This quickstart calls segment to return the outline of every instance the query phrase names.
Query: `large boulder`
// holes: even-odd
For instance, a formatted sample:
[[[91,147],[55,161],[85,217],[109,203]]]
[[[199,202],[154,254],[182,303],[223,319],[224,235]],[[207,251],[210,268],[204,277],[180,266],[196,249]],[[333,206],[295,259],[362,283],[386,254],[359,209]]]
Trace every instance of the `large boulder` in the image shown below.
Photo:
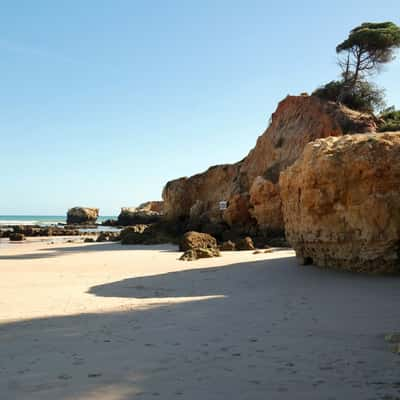
[[[206,233],[202,233],[191,231],[186,233],[185,234],[180,243],[180,250],[185,252],[180,258],[180,260],[188,261],[192,261],[201,258],[219,257],[220,253],[218,248],[216,239],[212,236]]]
[[[95,224],[99,215],[99,208],[76,207],[72,207],[74,208],[69,209],[67,213],[67,224]]]
[[[21,233],[15,232],[13,232],[9,234],[9,240],[12,241],[24,241],[25,239],[25,235]]]
[[[352,135],[317,140],[307,145],[302,156],[296,163],[280,175],[280,186],[287,239],[294,248],[301,264],[313,263],[323,267],[330,267],[355,271],[378,272],[400,272],[400,132],[395,133]]]
[[[339,136],[349,133],[373,131],[376,127],[374,116],[356,112],[332,102],[325,101],[313,96],[287,96],[279,105],[272,117],[269,126],[258,139],[256,145],[242,161],[234,164],[227,164],[211,167],[206,171],[188,178],[184,177],[168,182],[163,191],[165,218],[172,221],[188,220],[188,226],[197,230],[220,233],[221,228],[232,229],[241,234],[262,235],[267,236],[272,233],[280,233],[284,231],[279,185],[279,174],[298,159],[307,143],[316,139],[331,136]],[[220,201],[227,202],[227,208],[220,207]]]
[[[186,233],[185,233],[180,243],[180,250],[183,251],[202,248],[203,249],[216,249],[218,248],[216,239],[212,236],[206,233],[202,233],[191,231]]]

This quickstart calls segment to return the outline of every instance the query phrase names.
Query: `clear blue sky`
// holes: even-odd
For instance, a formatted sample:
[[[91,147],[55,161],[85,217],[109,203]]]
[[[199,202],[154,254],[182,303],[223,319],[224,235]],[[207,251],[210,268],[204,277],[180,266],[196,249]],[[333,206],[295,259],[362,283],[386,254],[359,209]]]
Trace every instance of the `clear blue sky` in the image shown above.
[[[89,0],[81,1],[2,0],[0,17],[1,84],[0,105],[0,214],[64,214],[67,208],[76,205],[98,206],[103,215],[117,214],[121,206],[136,205],[142,201],[160,198],[163,185],[171,179],[199,172],[214,164],[237,161],[245,156],[263,130],[278,101],[288,94],[299,94],[337,77],[338,71],[335,62],[335,45],[346,37],[350,29],[362,22],[390,20],[400,24],[400,5],[398,0],[338,0],[329,3],[322,1],[240,1],[228,0],[179,1]],[[386,68],[376,81],[387,89],[387,103],[400,106],[400,60],[396,61]]]

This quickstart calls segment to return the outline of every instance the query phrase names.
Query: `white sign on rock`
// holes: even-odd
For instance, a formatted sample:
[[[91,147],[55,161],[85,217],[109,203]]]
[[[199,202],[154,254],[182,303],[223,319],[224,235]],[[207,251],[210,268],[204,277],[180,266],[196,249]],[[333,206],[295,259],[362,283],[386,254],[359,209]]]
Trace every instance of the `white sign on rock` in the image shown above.
[[[224,210],[227,209],[227,203],[229,202],[225,201],[220,201],[219,204],[219,208],[220,210]]]

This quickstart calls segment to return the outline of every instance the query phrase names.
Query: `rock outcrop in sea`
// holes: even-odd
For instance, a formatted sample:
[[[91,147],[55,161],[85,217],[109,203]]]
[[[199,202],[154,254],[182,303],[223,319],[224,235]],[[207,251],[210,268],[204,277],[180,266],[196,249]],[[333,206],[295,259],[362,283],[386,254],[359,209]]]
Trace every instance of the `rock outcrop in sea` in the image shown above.
[[[99,215],[99,208],[76,207],[72,207],[74,208],[69,209],[67,213],[67,224],[95,224]]]
[[[287,239],[295,250],[300,262],[304,264],[313,263],[323,267],[332,267],[346,270],[385,273],[400,272],[400,132],[395,133],[351,135],[317,140],[307,145],[301,158],[280,175],[280,188]]]
[[[357,112],[331,102],[324,101],[314,96],[287,96],[278,106],[267,129],[258,139],[256,145],[244,159],[238,163],[213,166],[206,171],[188,178],[184,177],[168,182],[164,188],[163,193],[165,218],[170,221],[177,221],[185,226],[187,230],[196,230],[209,233],[221,240],[229,240],[237,236],[278,236],[284,232],[284,224],[281,208],[281,200],[279,184],[279,174],[298,159],[307,143],[316,139],[331,136],[341,136],[347,133],[366,132],[374,132],[376,128],[375,118],[370,115]]]

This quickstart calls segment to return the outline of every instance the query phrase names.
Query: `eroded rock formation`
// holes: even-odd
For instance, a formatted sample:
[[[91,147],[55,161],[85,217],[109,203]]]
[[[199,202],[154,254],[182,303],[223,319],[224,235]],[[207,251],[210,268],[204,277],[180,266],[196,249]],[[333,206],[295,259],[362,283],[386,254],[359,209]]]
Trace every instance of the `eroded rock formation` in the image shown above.
[[[258,139],[256,145],[244,159],[238,163],[213,166],[203,173],[187,178],[182,178],[168,182],[163,191],[165,217],[171,220],[187,220],[189,228],[210,233],[220,238],[223,231],[229,230],[254,235],[261,234],[265,235],[283,232],[283,221],[278,180],[280,172],[295,162],[302,152],[306,144],[315,139],[331,136],[340,136],[346,133],[374,131],[376,127],[374,118],[348,109],[331,102],[326,102],[312,96],[289,96],[281,102],[272,117],[268,128]],[[228,201],[228,209],[220,210],[219,201]]]
[[[294,248],[301,263],[314,263],[323,267],[333,267],[356,271],[379,272],[400,272],[400,132],[384,134],[350,135],[317,140],[307,145],[301,158],[293,165],[281,174],[280,186],[287,239]]]
[[[163,213],[163,201],[150,201],[140,205],[137,207],[123,207],[118,217],[117,224],[124,226],[132,225],[137,224],[148,224],[153,223],[159,221]]]
[[[179,246],[181,251],[184,251],[184,253],[180,258],[180,260],[189,261],[195,260],[201,258],[219,257],[220,253],[218,248],[216,239],[208,234],[191,231],[184,234]]]
[[[192,231],[185,233],[180,243],[179,247],[181,251],[185,251],[189,250],[202,248],[204,249],[208,248],[209,249],[217,249],[217,242],[215,238],[208,234],[197,232]]]
[[[99,215],[99,209],[97,208],[78,207],[74,207],[70,209],[69,208],[67,215],[67,224],[87,224],[96,223],[96,221]]]

